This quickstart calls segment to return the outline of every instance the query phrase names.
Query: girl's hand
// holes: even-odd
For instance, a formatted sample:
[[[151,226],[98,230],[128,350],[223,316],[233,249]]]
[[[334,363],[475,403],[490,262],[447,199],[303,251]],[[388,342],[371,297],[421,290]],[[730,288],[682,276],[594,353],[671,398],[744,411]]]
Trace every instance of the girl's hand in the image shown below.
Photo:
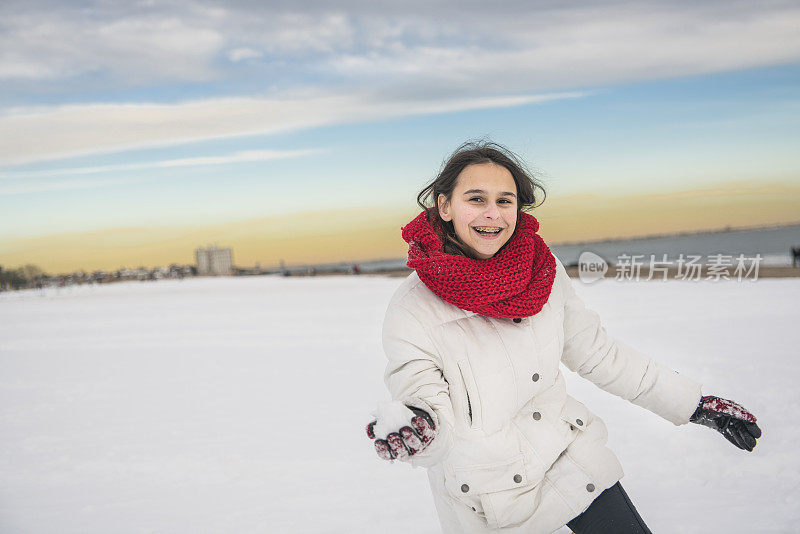
[[[756,422],[756,417],[742,406],[732,401],[712,396],[703,396],[696,410],[690,418],[690,422],[704,425],[719,431],[726,439],[741,449],[751,452],[757,444],[756,439],[761,437],[762,433]]]
[[[384,439],[376,439],[375,428],[377,420],[370,422],[366,429],[368,437],[373,440],[376,451],[380,458],[390,461],[397,459],[406,461],[412,456],[428,447],[435,436],[435,425],[429,414],[423,410],[412,407],[407,407],[415,415],[408,420],[408,424],[401,427],[397,431],[388,433]]]

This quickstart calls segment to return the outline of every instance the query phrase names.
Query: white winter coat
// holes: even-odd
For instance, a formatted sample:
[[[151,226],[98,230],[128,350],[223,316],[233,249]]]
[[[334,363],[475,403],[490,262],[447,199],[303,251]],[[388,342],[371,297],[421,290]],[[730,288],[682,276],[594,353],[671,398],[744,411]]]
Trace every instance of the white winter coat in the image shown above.
[[[645,408],[678,425],[687,423],[701,397],[701,386],[607,334],[596,313],[586,308],[576,295],[563,265],[556,259],[557,273],[548,302],[539,313],[521,320],[487,317],[453,306],[432,293],[414,272],[405,280],[390,301],[383,324],[383,345],[388,361],[384,378],[393,399],[428,410],[435,419],[438,434],[427,450],[412,457],[412,465],[427,467],[436,507],[444,534],[483,533],[502,527],[504,532],[532,534],[553,532],[584,511],[597,496],[624,476],[618,458],[606,447],[607,431],[603,421],[567,393],[559,362],[601,388]]]

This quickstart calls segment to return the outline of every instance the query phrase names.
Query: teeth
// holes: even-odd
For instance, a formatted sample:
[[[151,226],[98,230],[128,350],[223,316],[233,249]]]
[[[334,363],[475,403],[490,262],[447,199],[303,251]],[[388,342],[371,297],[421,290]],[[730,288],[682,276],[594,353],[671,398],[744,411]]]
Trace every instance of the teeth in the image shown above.
[[[501,229],[496,227],[473,227],[480,232],[491,233],[498,233],[502,230]]]

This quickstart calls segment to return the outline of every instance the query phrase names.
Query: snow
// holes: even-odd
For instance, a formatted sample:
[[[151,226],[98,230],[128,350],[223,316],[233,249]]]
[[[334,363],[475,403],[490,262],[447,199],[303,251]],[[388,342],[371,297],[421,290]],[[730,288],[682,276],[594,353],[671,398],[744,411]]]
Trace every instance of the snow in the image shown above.
[[[376,438],[381,439],[385,439],[388,434],[394,432],[398,432],[403,426],[411,426],[411,420],[414,416],[414,413],[399,401],[387,401],[383,402],[379,402],[376,410],[371,414],[377,422],[373,428]]]
[[[0,533],[214,532],[327,533],[405,532],[411,520],[419,534],[440,532],[424,469],[379,459],[364,429],[377,402],[389,400],[382,378],[384,365],[379,333],[386,305],[401,278],[353,277],[302,278],[252,277],[128,283],[0,294]],[[598,311],[610,333],[704,384],[703,392],[736,401],[755,414],[764,434],[753,454],[737,449],[714,431],[699,425],[677,426],[601,390],[565,369],[569,391],[606,421],[610,444],[627,472],[621,483],[653,532],[710,533],[796,533],[800,519],[800,461],[796,449],[800,439],[796,328],[800,321],[800,279],[762,279],[755,282],[631,282],[603,280],[588,286],[573,282],[588,305]]]

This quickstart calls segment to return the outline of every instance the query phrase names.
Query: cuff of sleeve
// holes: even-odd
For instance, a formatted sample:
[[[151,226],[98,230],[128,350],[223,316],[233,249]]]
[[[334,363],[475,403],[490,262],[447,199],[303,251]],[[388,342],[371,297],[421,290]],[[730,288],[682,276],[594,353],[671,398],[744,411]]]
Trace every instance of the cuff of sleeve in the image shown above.
[[[406,406],[417,408],[426,411],[434,421],[436,434],[433,440],[425,450],[417,453],[410,457],[410,463],[415,467],[430,467],[439,463],[445,458],[451,449],[453,444],[452,430],[444,425],[439,415],[433,408],[420,398],[416,397],[408,397],[401,400]]]
[[[688,424],[692,415],[695,411],[702,396],[701,388],[701,384],[681,375],[676,371],[663,367],[661,373],[661,377],[665,391],[670,391],[671,399],[667,402],[663,403],[662,413],[660,415],[677,426]]]

